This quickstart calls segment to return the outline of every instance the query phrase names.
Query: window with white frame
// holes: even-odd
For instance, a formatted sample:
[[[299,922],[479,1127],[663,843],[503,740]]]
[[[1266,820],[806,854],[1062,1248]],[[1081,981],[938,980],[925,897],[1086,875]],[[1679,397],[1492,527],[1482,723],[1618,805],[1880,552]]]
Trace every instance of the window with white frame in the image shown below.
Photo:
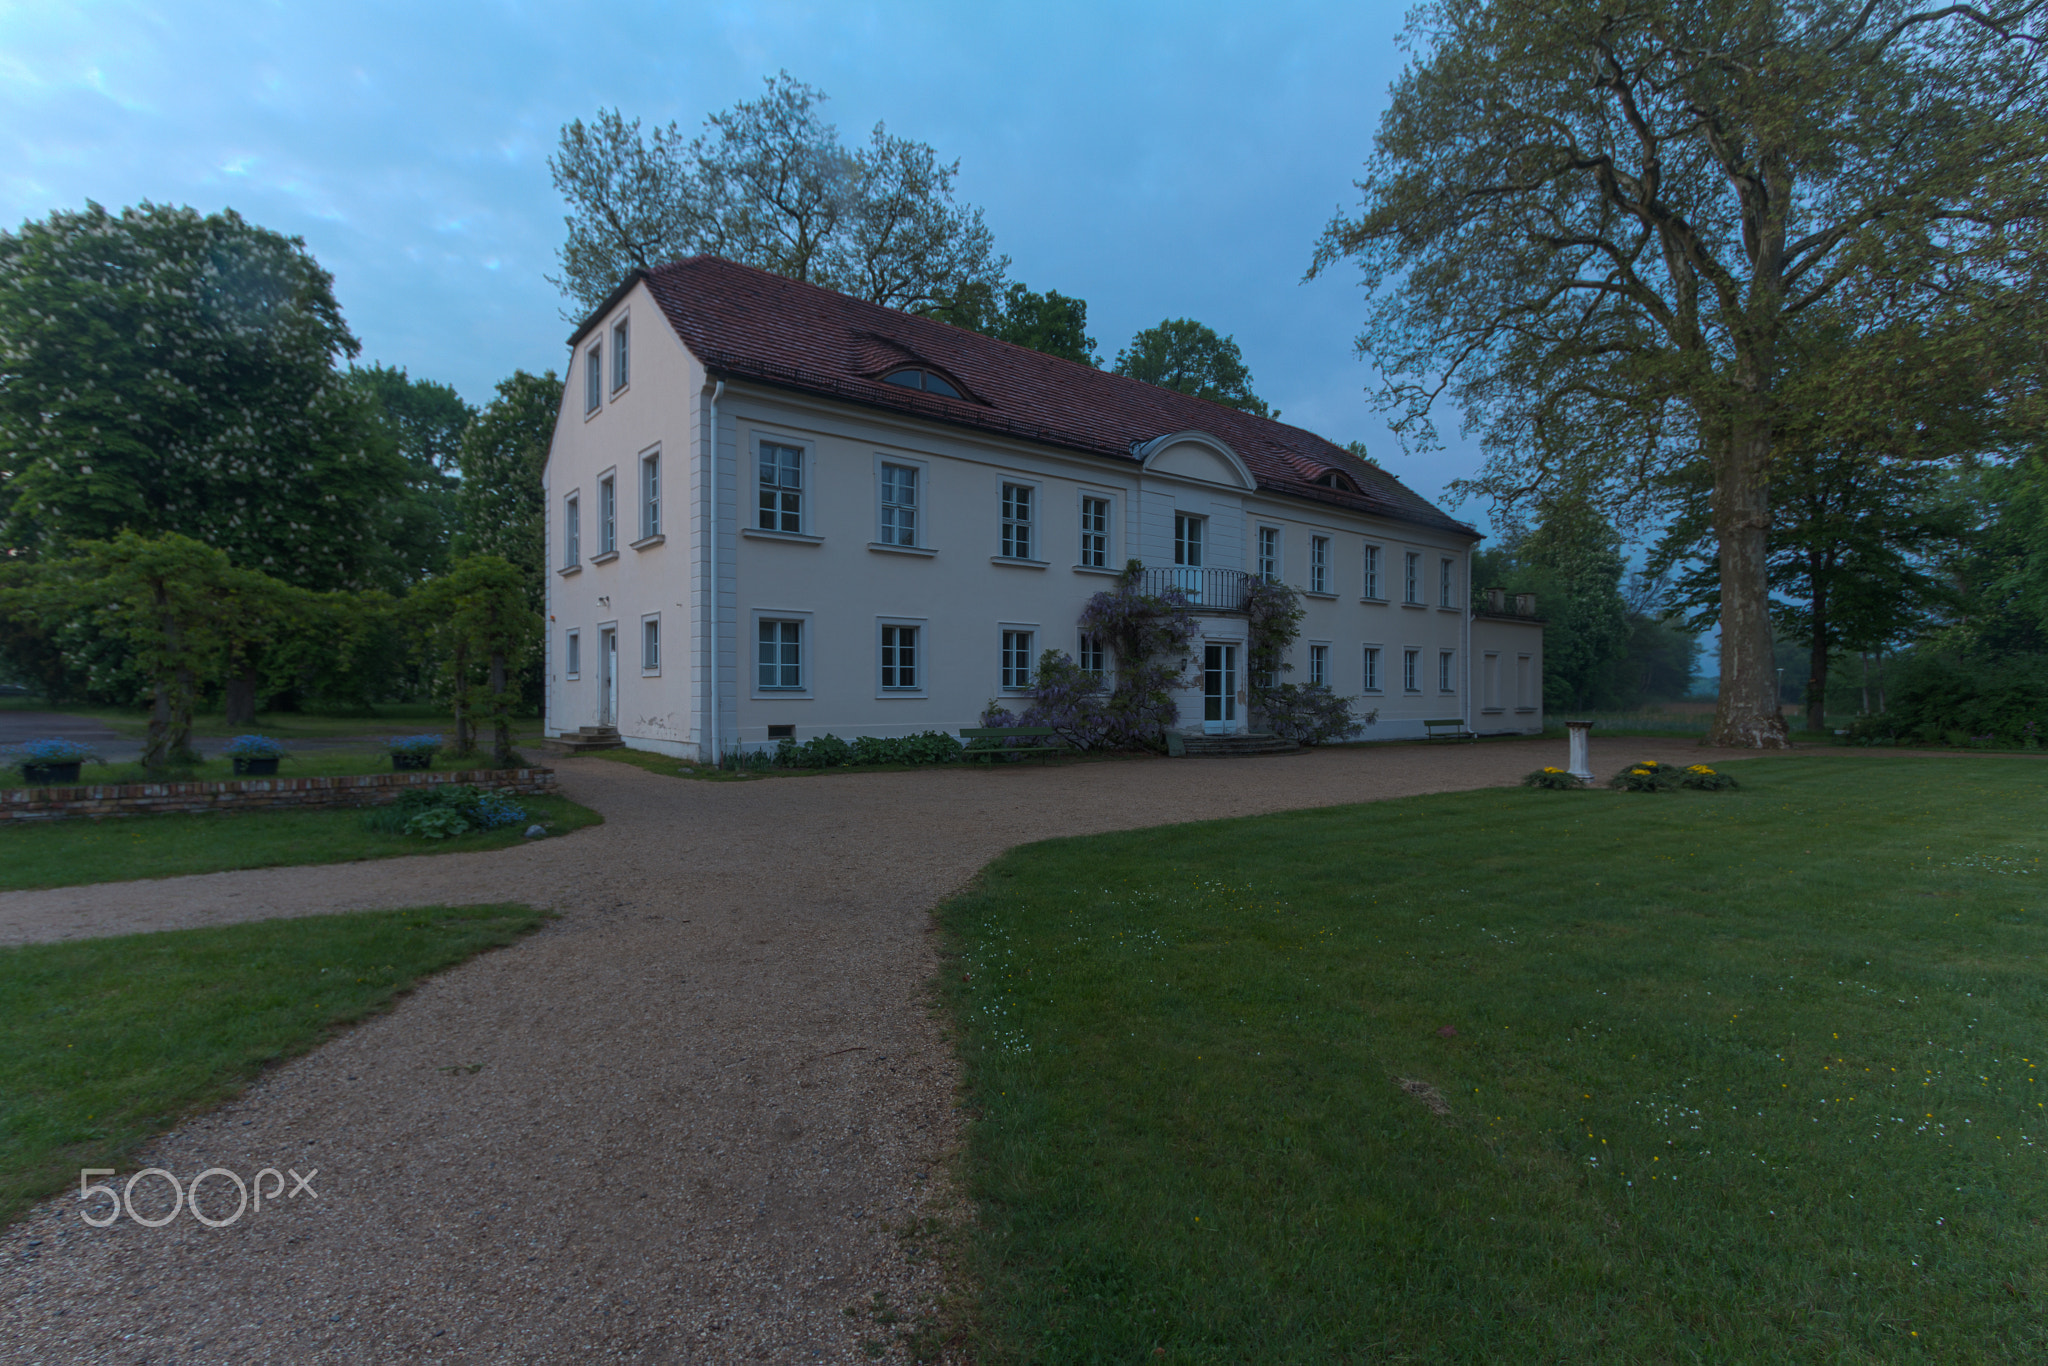
[[[1381,547],[1376,545],[1365,545],[1363,553],[1363,597],[1369,599],[1382,599],[1384,595],[1381,590]]]
[[[1260,578],[1268,582],[1280,582],[1282,571],[1279,528],[1260,526],[1257,530],[1257,573]]]
[[[1380,672],[1380,647],[1366,646],[1363,650],[1363,692],[1377,692],[1381,691]]]
[[[616,478],[610,474],[599,480],[599,528],[600,554],[610,554],[616,551]]]
[[[1107,654],[1100,635],[1083,632],[1078,635],[1076,662],[1081,671],[1100,677],[1107,673]]]
[[[1203,565],[1204,518],[1177,512],[1174,525],[1174,562],[1176,566],[1199,567]]]
[[[629,368],[628,321],[622,317],[612,328],[612,389],[615,393],[625,388],[629,381]]]
[[[1533,668],[1532,656],[1525,654],[1516,656],[1516,706],[1518,710],[1533,710],[1535,706],[1535,692],[1532,684]]]
[[[1454,661],[1454,652],[1449,650],[1439,651],[1439,662],[1438,679],[1439,691],[1443,693],[1455,692]]]
[[[566,678],[573,679],[580,677],[580,630],[572,628],[565,632],[564,643],[563,671]]]
[[[919,469],[914,466],[884,463],[880,467],[880,515],[879,542],[884,545],[902,547],[917,547],[918,538]]]
[[[1439,603],[1441,607],[1455,607],[1454,594],[1454,561],[1448,557],[1440,559]]]
[[[804,623],[800,620],[763,618],[757,622],[757,687],[764,691],[800,690],[804,687],[803,634]]]
[[[1003,483],[1001,498],[1001,520],[1000,555],[1006,558],[1033,559],[1034,489],[1031,485]]]
[[[1032,684],[1034,659],[1033,654],[1034,632],[1029,630],[1006,630],[1002,631],[1001,658],[1001,688],[1007,691],[1020,691],[1029,689]]]
[[[801,534],[803,528],[803,450],[799,447],[764,441],[760,445],[758,461],[758,528],[762,530]]]
[[[1418,673],[1420,650],[1406,648],[1403,652],[1403,681],[1404,691],[1412,693],[1420,692]]]
[[[640,539],[644,540],[661,534],[660,504],[661,500],[660,473],[660,454],[658,450],[643,455],[640,462],[640,494],[641,498]]]
[[[565,497],[563,512],[563,567],[572,567],[580,563],[580,516],[579,497],[573,494]]]
[[[1420,604],[1420,567],[1421,557],[1419,553],[1409,552],[1405,554],[1404,589],[1404,602],[1412,604]]]
[[[602,380],[603,372],[601,344],[593,343],[586,355],[586,414],[597,411],[602,401]]]
[[[1308,682],[1312,685],[1327,685],[1329,681],[1328,668],[1330,646],[1326,644],[1311,644],[1308,648]]]
[[[1330,591],[1329,574],[1330,537],[1316,536],[1310,540],[1310,559],[1309,592],[1325,594]]]
[[[1111,503],[1108,498],[1084,495],[1080,502],[1080,546],[1079,565],[1090,568],[1107,568],[1109,563]]]
[[[1483,666],[1483,704],[1486,709],[1495,711],[1502,710],[1500,657],[1497,653],[1489,652],[1484,655]]]
[[[660,619],[658,615],[642,617],[641,626],[642,660],[641,665],[643,673],[658,673],[661,667],[660,648]]]
[[[900,624],[883,624],[880,629],[880,687],[885,691],[914,691],[921,687],[919,653],[919,626]]]

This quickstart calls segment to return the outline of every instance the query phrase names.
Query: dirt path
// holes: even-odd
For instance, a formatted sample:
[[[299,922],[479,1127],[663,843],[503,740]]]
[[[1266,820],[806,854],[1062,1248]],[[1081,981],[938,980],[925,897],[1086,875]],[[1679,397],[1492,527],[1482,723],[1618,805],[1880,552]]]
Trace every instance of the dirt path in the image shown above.
[[[863,1361],[859,1341],[878,1332],[842,1312],[878,1294],[903,1307],[938,1289],[891,1232],[925,1205],[957,1132],[952,1058],[923,993],[936,961],[928,911],[1002,849],[1041,838],[1495,785],[1562,757],[1562,742],[1327,750],[1297,757],[966,769],[716,784],[669,779],[599,759],[561,762],[563,792],[604,812],[606,825],[512,850],[0,894],[0,944],[377,907],[514,900],[555,907],[563,918],[537,936],[431,981],[392,1012],[268,1076],[239,1099],[153,1144],[144,1161],[188,1177],[202,1169],[319,1168],[316,1191],[214,1231],[182,1216],[165,1228],[83,1226],[75,1197],[55,1199],[0,1236],[0,1354],[22,1361],[590,1360]],[[1729,757],[1673,740],[1595,741],[1596,772],[1645,756],[1683,763]]]

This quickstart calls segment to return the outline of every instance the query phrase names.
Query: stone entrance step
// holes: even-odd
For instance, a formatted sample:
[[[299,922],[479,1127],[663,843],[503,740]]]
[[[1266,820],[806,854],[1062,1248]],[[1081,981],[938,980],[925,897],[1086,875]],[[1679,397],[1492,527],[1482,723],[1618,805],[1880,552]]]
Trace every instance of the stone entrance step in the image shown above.
[[[1261,733],[1217,736],[1184,733],[1181,738],[1185,754],[1191,757],[1254,756],[1301,753],[1301,746],[1270,733]]]
[[[585,726],[572,734],[566,733],[556,740],[571,755],[625,747],[624,743],[616,728],[611,726]]]

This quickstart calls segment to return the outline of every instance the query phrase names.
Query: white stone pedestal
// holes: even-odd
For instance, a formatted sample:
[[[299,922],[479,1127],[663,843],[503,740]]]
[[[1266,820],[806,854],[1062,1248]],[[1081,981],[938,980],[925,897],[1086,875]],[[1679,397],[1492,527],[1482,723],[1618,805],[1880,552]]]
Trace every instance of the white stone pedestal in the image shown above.
[[[1589,758],[1589,732],[1595,722],[1591,720],[1571,720],[1565,722],[1569,738],[1569,750],[1568,771],[1583,782],[1593,781]]]

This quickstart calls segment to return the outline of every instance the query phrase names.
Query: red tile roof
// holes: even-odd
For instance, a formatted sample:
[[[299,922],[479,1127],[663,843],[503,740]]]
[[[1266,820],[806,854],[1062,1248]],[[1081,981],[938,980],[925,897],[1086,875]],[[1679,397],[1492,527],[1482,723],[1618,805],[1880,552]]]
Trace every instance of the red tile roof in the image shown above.
[[[1236,450],[1263,490],[1470,536],[1479,534],[1441,511],[1376,465],[1302,429],[718,258],[698,255],[635,274],[571,339],[572,346],[641,278],[682,341],[715,376],[764,383],[1131,463],[1133,447],[1162,435],[1188,430],[1207,431]],[[922,365],[953,378],[966,397],[950,399],[882,382],[882,375],[909,365]],[[1342,471],[1359,491],[1334,490],[1315,481],[1330,470]]]

